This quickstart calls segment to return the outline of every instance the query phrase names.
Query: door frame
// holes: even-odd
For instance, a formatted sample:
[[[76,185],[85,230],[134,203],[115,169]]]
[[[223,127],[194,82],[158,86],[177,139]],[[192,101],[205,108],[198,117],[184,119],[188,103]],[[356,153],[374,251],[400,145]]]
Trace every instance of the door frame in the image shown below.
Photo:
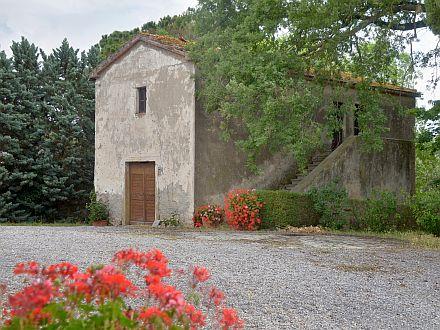
[[[158,214],[158,199],[159,201],[158,194],[158,165],[155,160],[135,161],[129,160],[125,162],[125,185],[124,189],[125,193],[124,199],[124,219],[122,219],[122,225],[130,225],[130,164],[137,164],[152,163],[154,164],[155,186],[155,204],[154,202],[155,208],[154,212],[155,214],[155,221],[157,220]]]

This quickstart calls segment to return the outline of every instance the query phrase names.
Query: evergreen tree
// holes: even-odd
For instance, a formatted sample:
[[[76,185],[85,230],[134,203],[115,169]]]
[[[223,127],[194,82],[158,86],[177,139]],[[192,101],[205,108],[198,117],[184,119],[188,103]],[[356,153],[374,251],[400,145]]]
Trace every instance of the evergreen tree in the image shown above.
[[[11,59],[7,58],[4,52],[0,54],[0,192],[0,221],[51,220],[69,215],[84,208],[84,203],[93,184],[94,142],[94,86],[88,79],[92,66],[97,64],[97,51],[95,47],[78,57],[78,50],[74,50],[66,40],[48,56],[42,52],[40,61],[38,48],[23,38],[20,42],[14,42],[11,48],[13,54]]]
[[[29,209],[22,208],[22,190],[35,175],[26,171],[32,161],[32,157],[25,152],[26,147],[23,143],[23,139],[26,135],[26,130],[31,120],[31,115],[27,110],[27,106],[31,103],[25,90],[25,86],[21,85],[13,69],[12,62],[6,58],[5,52],[0,52],[0,164],[0,221],[11,219],[29,218],[31,214]]]

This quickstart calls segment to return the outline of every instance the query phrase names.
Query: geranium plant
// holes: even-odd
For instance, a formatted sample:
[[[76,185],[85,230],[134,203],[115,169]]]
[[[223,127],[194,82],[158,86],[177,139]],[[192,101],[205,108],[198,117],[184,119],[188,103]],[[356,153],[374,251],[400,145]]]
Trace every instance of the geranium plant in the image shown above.
[[[97,198],[97,193],[93,190],[90,194],[90,202],[86,204],[86,208],[88,211],[88,219],[91,224],[99,225],[103,225],[108,223],[109,216],[109,212],[107,206],[101,201]]]
[[[197,208],[194,214],[193,219],[194,227],[200,227],[204,226],[211,227],[216,227],[222,224],[224,220],[224,212],[221,206],[208,204],[209,205],[204,205]]]
[[[7,329],[35,329],[40,328],[59,329],[196,329],[207,326],[224,329],[243,329],[243,322],[238,316],[236,310],[226,307],[223,292],[206,284],[211,275],[206,268],[195,266],[189,272],[177,271],[178,276],[189,274],[189,287],[187,295],[165,281],[173,272],[168,266],[168,261],[161,251],[155,249],[145,253],[130,249],[120,251],[116,253],[111,264],[98,266],[92,266],[82,273],[77,266],[66,262],[45,266],[33,261],[19,264],[15,267],[14,274],[26,277],[25,287],[5,299],[0,300],[0,327]],[[142,277],[142,281],[130,279],[127,274],[135,274]]]
[[[228,225],[237,230],[257,230],[260,226],[262,221],[261,216],[261,211],[263,207],[263,202],[260,201],[258,196],[255,191],[244,189],[237,189],[229,192],[225,198],[225,213]]]

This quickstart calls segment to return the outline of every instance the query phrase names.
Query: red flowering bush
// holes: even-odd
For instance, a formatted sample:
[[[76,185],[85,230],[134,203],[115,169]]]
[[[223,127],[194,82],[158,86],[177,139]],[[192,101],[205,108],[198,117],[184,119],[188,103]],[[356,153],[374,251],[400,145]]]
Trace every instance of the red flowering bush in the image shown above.
[[[224,219],[224,213],[221,207],[217,205],[204,205],[197,208],[194,214],[193,219],[194,227],[200,227],[204,226],[209,227],[216,227],[223,223]]]
[[[261,215],[261,209],[263,208],[263,204],[259,199],[257,195],[254,191],[242,189],[238,189],[229,192],[225,198],[225,213],[228,225],[233,228],[239,230],[254,230],[258,229],[262,222]]]
[[[130,249],[117,252],[111,264],[103,266],[92,266],[82,273],[75,265],[65,262],[45,267],[35,262],[21,263],[16,266],[13,274],[26,276],[26,286],[19,291],[6,297],[4,286],[0,286],[0,327],[11,329],[35,329],[40,328],[61,329],[65,328],[82,329],[196,329],[209,325],[214,328],[227,329],[243,329],[243,322],[234,310],[225,306],[224,294],[216,288],[205,285],[211,275],[206,268],[194,266],[189,273],[189,291],[186,295],[175,287],[166,283],[166,279],[171,277],[172,271],[168,266],[168,261],[160,250],[152,250],[145,253]],[[125,274],[135,274],[142,277],[141,285],[137,285]],[[176,273],[185,274],[184,270]],[[131,308],[128,301],[134,304]]]

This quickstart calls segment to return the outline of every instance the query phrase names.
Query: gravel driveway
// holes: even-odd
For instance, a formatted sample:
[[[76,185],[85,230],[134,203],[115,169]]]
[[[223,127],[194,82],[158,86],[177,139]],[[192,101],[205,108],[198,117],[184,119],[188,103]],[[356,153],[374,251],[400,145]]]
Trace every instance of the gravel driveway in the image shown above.
[[[18,285],[17,279],[11,277],[12,268],[18,261],[35,260],[46,263],[66,260],[85,266],[89,264],[109,261],[114,252],[123,248],[133,247],[145,250],[156,247],[164,251],[171,261],[173,267],[185,267],[195,264],[207,266],[213,274],[212,282],[226,292],[230,304],[237,308],[246,323],[246,328],[270,329],[333,329],[337,328],[382,329],[388,328],[401,329],[440,329],[440,252],[412,249],[396,241],[338,236],[296,236],[273,233],[249,233],[174,231],[163,231],[123,227],[94,228],[90,227],[10,227],[0,226],[0,282],[6,282],[11,288]]]

